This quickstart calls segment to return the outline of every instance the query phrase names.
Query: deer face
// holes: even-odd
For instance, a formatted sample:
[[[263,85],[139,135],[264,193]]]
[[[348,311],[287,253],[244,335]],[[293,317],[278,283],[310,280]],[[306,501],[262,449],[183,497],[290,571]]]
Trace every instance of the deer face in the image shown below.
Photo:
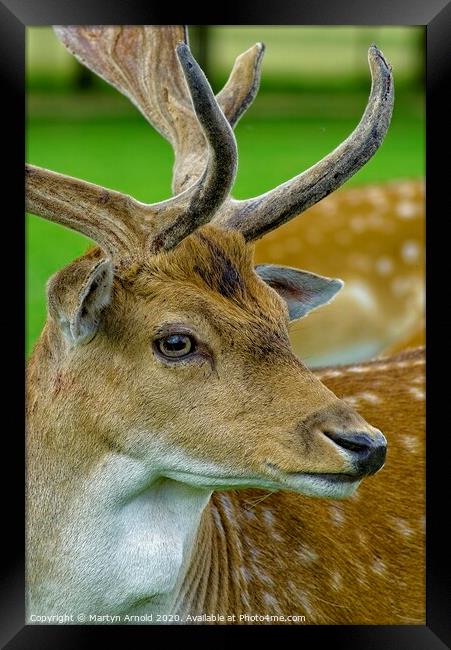
[[[216,97],[190,52],[184,30],[176,26],[73,26],[56,28],[58,36],[76,57],[127,96],[174,147],[173,197],[157,204],[144,204],[124,194],[30,165],[26,177],[27,208],[33,213],[76,230],[95,240],[104,252],[85,256],[56,276],[49,285],[50,366],[56,360],[55,401],[51,406],[58,425],[93,432],[88,444],[143,460],[155,474],[206,487],[266,486],[336,497],[348,495],[362,477],[382,467],[386,439],[330,393],[291,352],[287,332],[288,320],[298,318],[331,299],[341,283],[303,272],[271,266],[254,267],[248,244],[313,205],[341,185],[370,159],[382,142],[392,117],[393,95],[391,69],[376,46],[367,52],[373,82],[366,110],[352,134],[331,153],[303,173],[258,197],[236,202],[230,195],[237,167],[237,150],[232,128],[257,93],[263,47],[260,43],[239,56],[226,86]],[[65,399],[61,386],[70,386],[70,400]]]
[[[362,477],[378,470],[385,460],[385,441],[382,435],[330,391],[293,355],[288,336],[289,313],[306,313],[309,309],[331,299],[341,286],[340,282],[287,268],[285,279],[280,266],[271,274],[271,268],[253,269],[251,248],[240,234],[206,226],[182,242],[175,250],[121,273],[108,290],[108,278],[96,279],[89,290],[84,281],[74,289],[85,297],[69,303],[78,306],[79,329],[89,331],[91,318],[102,321],[93,339],[75,340],[67,325],[69,309],[55,298],[61,286],[67,303],[67,271],[49,286],[50,304],[54,317],[62,326],[66,368],[85,405],[81,417],[95,419],[89,427],[104,446],[148,463],[153,475],[175,478],[192,485],[221,489],[248,486],[288,489],[337,498],[347,496],[356,488]],[[86,377],[87,357],[92,376]]]

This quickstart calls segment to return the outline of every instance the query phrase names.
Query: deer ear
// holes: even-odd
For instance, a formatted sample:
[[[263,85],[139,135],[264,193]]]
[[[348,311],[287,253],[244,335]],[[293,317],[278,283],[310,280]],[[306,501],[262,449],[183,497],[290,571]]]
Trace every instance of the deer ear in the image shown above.
[[[102,259],[82,258],[69,265],[53,276],[48,282],[47,289],[49,313],[59,325],[65,337],[73,344],[80,344],[87,343],[93,338],[97,331],[101,320],[102,311],[111,302],[112,289],[114,274],[111,259]]]
[[[290,320],[301,318],[317,307],[330,302],[344,285],[342,280],[329,278],[305,271],[293,268],[270,264],[262,264],[255,267],[256,273],[286,301],[288,307]]]

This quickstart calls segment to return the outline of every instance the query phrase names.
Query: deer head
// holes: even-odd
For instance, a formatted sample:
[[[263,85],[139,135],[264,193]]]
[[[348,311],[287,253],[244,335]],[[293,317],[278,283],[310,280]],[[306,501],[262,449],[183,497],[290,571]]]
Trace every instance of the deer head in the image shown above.
[[[372,88],[364,115],[353,133],[328,156],[298,176],[259,197],[237,202],[230,196],[237,165],[236,144],[232,129],[257,92],[263,48],[259,43],[239,57],[223,90],[216,97],[190,52],[185,31],[179,27],[76,27],[56,27],[57,36],[79,60],[127,96],[174,148],[173,198],[151,206],[124,194],[31,165],[26,168],[27,209],[34,214],[69,227],[93,239],[99,246],[57,273],[48,284],[48,322],[30,367],[30,430],[51,432],[39,444],[51,446],[50,455],[78,467],[100,462],[106,454],[120,454],[137,460],[148,468],[147,477],[168,477],[195,487],[211,489],[251,486],[290,490],[336,498],[348,496],[364,476],[374,473],[385,463],[385,437],[324,386],[290,350],[288,324],[331,300],[342,285],[341,281],[278,265],[253,265],[253,241],[330,194],[366,163],[380,146],[389,125],[394,100],[391,69],[376,46],[369,47]]]

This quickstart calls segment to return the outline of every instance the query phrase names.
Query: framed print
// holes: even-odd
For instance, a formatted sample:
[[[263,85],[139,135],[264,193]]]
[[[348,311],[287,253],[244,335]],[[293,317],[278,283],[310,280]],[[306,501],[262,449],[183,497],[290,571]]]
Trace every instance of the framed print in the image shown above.
[[[426,338],[425,325],[425,255],[428,242],[428,271],[446,258],[429,226],[442,211],[444,169],[433,149],[444,150],[447,115],[443,95],[450,58],[451,9],[445,2],[413,7],[401,3],[306,7],[235,16],[234,24],[180,25],[143,7],[25,5],[11,0],[0,5],[5,124],[15,146],[7,145],[9,218],[17,242],[13,282],[8,282],[7,346],[12,365],[7,384],[8,436],[7,545],[2,595],[2,642],[6,648],[82,646],[88,637],[145,638],[196,633],[231,641],[235,634],[291,634],[295,641],[332,640],[348,647],[446,648],[451,638],[442,570],[440,503],[446,455],[425,421]],[[23,389],[22,361],[14,357],[13,334],[19,356],[26,345],[26,404],[13,396]],[[436,337],[428,319],[428,351],[448,336],[442,317]],[[440,403],[436,390],[428,392],[428,412]],[[24,314],[21,286],[27,290]]]

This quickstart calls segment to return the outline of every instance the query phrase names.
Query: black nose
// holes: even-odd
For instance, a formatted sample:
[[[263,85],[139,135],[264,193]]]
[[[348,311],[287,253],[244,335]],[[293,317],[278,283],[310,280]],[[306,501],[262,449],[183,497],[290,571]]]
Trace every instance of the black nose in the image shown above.
[[[385,438],[381,432],[376,430],[373,436],[363,432],[340,432],[324,431],[324,434],[328,437],[338,446],[348,451],[352,452],[354,466],[357,472],[362,475],[374,474],[383,466],[386,456],[387,443]]]

